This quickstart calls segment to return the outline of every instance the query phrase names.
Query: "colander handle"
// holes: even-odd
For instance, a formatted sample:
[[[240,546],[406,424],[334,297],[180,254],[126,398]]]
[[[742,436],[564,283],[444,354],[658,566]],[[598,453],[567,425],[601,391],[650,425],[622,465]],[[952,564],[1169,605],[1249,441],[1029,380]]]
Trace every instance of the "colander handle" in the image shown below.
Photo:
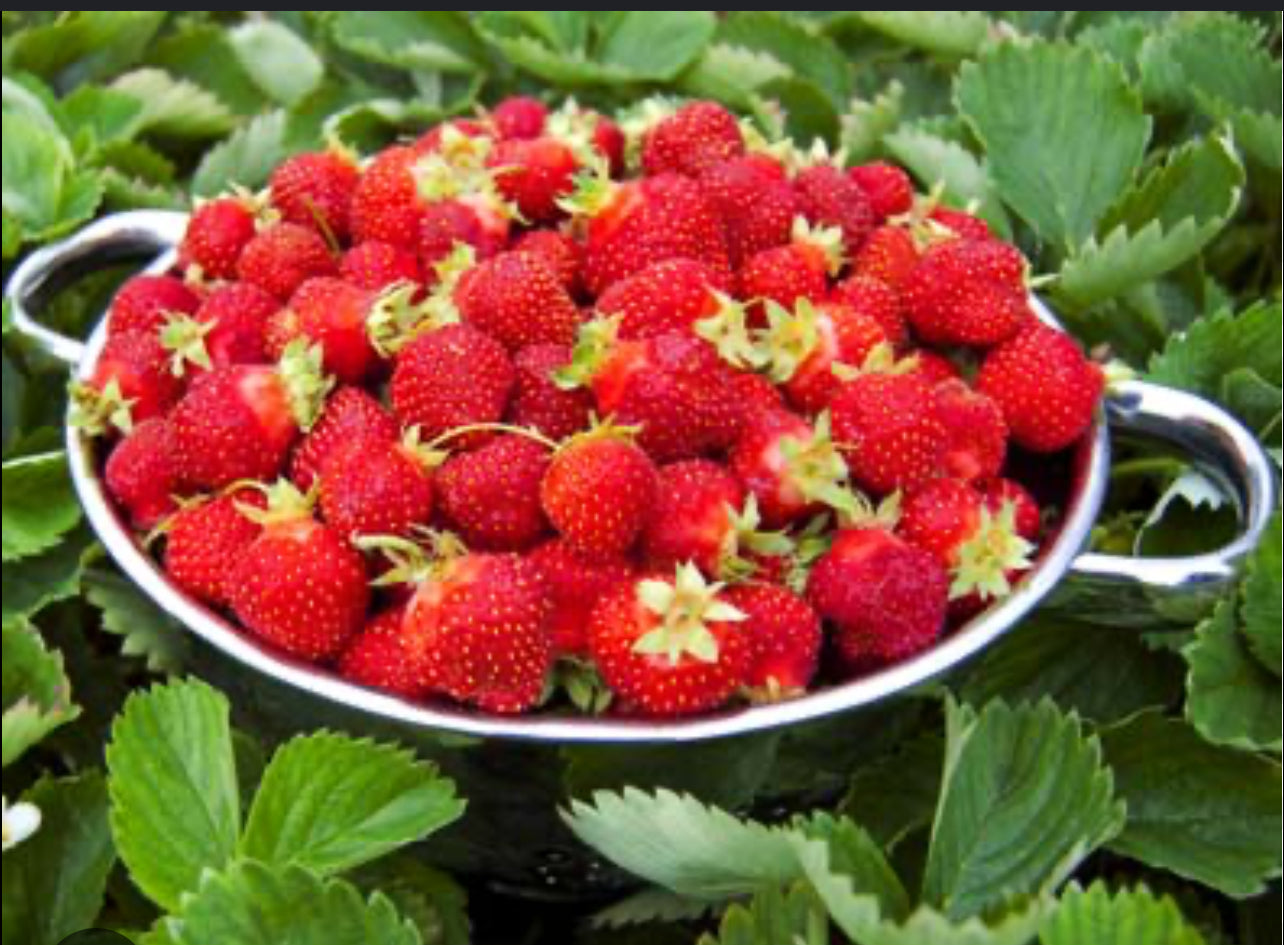
[[[1245,560],[1259,542],[1278,501],[1275,465],[1253,434],[1227,412],[1202,397],[1152,383],[1131,381],[1118,384],[1107,401],[1107,415],[1113,432],[1168,442],[1190,457],[1196,467],[1221,487],[1236,507],[1240,525],[1238,535],[1227,545],[1206,553],[1182,557],[1131,557],[1097,553],[1080,554],[1071,567],[1077,584],[1108,585],[1116,591],[1122,585],[1144,590],[1150,603],[1168,600],[1214,597],[1235,579]]]
[[[84,353],[84,344],[40,324],[31,313],[39,308],[41,293],[84,275],[108,262],[131,257],[155,256],[175,248],[181,240],[188,216],[180,212],[157,210],[137,210],[118,213],[98,219],[67,238],[33,252],[13,271],[5,290],[5,297],[10,303],[14,330],[46,354],[73,366],[79,363]]]

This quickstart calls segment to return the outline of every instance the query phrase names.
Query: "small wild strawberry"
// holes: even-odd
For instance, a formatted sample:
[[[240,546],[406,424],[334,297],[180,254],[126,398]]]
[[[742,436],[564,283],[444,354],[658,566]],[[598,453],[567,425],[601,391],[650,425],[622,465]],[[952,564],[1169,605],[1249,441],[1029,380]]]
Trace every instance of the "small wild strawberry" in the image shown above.
[[[331,456],[352,441],[373,439],[388,443],[396,442],[399,436],[399,425],[387,409],[363,389],[341,385],[326,399],[318,419],[295,449],[291,457],[289,467],[291,480],[302,490],[309,490]]]
[[[160,523],[175,507],[174,496],[181,484],[181,476],[174,452],[170,427],[167,421],[158,417],[140,423],[114,447],[105,465],[104,478],[109,493],[128,513],[132,526],[141,531],[148,531]]]
[[[112,301],[108,316],[108,330],[113,334],[123,334],[135,331],[148,332],[159,331],[173,316],[193,314],[201,304],[201,298],[180,280],[171,276],[139,275],[129,279],[120,287]]]
[[[667,173],[676,173],[696,177],[717,164],[744,154],[744,139],[738,123],[732,114],[720,105],[706,101],[697,101],[685,105],[653,126],[646,134],[642,143],[641,160],[646,174],[651,176]]]
[[[750,644],[751,657],[745,680],[752,699],[759,701],[775,701],[804,693],[816,673],[823,638],[820,619],[811,606],[788,589],[777,584],[751,583],[730,587],[726,593],[727,601],[747,616],[741,627]]]
[[[287,221],[315,229],[331,242],[347,239],[349,206],[360,175],[354,155],[341,148],[333,148],[325,151],[296,154],[283,162],[272,172],[269,183],[271,201]]]
[[[338,269],[334,257],[321,236],[311,229],[293,223],[283,222],[261,231],[246,246],[237,262],[237,275],[241,280],[257,285],[283,302],[288,300],[297,287],[309,278],[332,275]]]
[[[509,434],[497,437],[475,450],[451,456],[439,469],[436,478],[439,506],[445,519],[470,548],[486,551],[522,551],[534,544],[549,529],[541,505],[541,484],[549,465],[549,447],[526,436]]]
[[[371,688],[381,689],[406,698],[416,699],[426,695],[426,689],[411,669],[406,651],[403,629],[404,609],[398,605],[370,618],[344,652],[338,663],[339,673],[346,679]]]
[[[848,176],[864,193],[875,215],[881,220],[896,215],[907,213],[912,209],[914,194],[912,182],[905,170],[885,162],[878,161],[849,168]]]
[[[580,312],[556,273],[543,256],[524,252],[505,252],[481,263],[463,276],[455,293],[455,299],[463,319],[502,343],[511,351],[534,344],[571,344],[581,319]]]
[[[564,389],[555,382],[554,375],[571,365],[573,351],[569,345],[541,344],[520,349],[513,360],[516,373],[516,382],[509,409],[508,419],[515,425],[529,427],[554,440],[561,440],[588,426],[593,403],[592,392],[583,388]]]
[[[912,374],[871,373],[862,375],[842,386],[830,402],[834,434],[856,483],[878,494],[913,486],[939,473],[947,440],[947,431],[939,413],[936,394],[931,384]]]
[[[184,267],[197,266],[203,277],[211,279],[230,279],[236,275],[239,258],[245,247],[255,236],[259,209],[248,195],[217,198],[197,205],[190,217],[184,237],[179,249],[180,264]]]
[[[561,656],[582,657],[587,655],[588,643],[587,635],[590,616],[598,601],[616,587],[636,578],[635,568],[627,557],[622,556],[605,558],[584,556],[571,549],[564,539],[559,538],[544,542],[530,552],[526,559],[540,569],[546,594],[552,605],[549,627],[555,653]]]
[[[420,454],[418,441],[411,436],[400,442],[376,437],[366,439],[353,439],[333,453],[323,467],[320,478],[320,508],[325,523],[343,536],[380,534],[406,536],[417,526],[427,526],[434,506],[434,490],[431,471],[426,457]]]
[[[164,570],[176,584],[201,602],[218,607],[227,603],[230,575],[262,528],[245,510],[262,510],[267,505],[264,493],[257,488],[243,487],[184,504],[165,525]]]

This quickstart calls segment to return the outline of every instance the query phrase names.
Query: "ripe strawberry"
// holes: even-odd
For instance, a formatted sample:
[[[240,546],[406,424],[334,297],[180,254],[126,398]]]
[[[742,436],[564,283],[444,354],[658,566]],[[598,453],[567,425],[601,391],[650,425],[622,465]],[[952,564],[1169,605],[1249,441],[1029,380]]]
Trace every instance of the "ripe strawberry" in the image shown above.
[[[681,716],[700,712],[722,705],[744,684],[752,654],[748,636],[741,627],[746,615],[727,601],[720,584],[707,584],[694,565],[679,566],[674,577],[645,579],[616,588],[599,602],[590,619],[589,638],[590,652],[606,684],[640,714],[651,716]]]
[[[525,220],[538,223],[554,220],[563,214],[557,202],[574,190],[573,178],[579,166],[575,153],[569,146],[556,138],[544,136],[530,139],[512,139],[499,142],[488,156],[487,164],[494,172],[497,189],[506,199],[516,205]]]
[[[838,532],[829,550],[818,559],[807,580],[806,599],[834,629],[833,640],[845,664],[853,671],[861,672],[911,657],[927,648],[937,639],[946,618],[949,582],[947,573],[933,555],[880,528],[853,528]]]
[[[111,304],[108,317],[108,331],[113,334],[123,334],[131,332],[154,332],[160,330],[171,317],[195,313],[202,300],[182,281],[171,276],[138,275],[126,280],[117,292]]]
[[[671,173],[697,177],[716,164],[741,156],[744,152],[744,140],[738,123],[733,115],[720,105],[707,101],[696,101],[682,107],[653,126],[646,134],[642,143],[641,158],[643,169],[648,176]]]
[[[571,344],[581,319],[579,310],[544,257],[532,253],[506,252],[485,261],[463,276],[455,293],[455,301],[464,320],[502,343],[511,351],[533,344]]]
[[[683,562],[692,562],[707,576],[716,580],[723,576],[723,564],[738,554],[737,521],[745,501],[745,490],[736,477],[719,464],[708,460],[688,460],[660,468],[654,500],[650,508],[642,538],[643,553],[648,567],[667,573]]]
[[[851,270],[853,275],[878,280],[894,289],[899,289],[917,264],[919,257],[919,251],[909,230],[898,226],[884,225],[874,230],[853,257]]]
[[[184,269],[195,264],[204,277],[211,279],[230,279],[236,275],[239,258],[246,245],[254,238],[256,231],[256,210],[252,200],[235,196],[222,197],[199,204],[191,214],[179,252],[180,263]]]
[[[418,443],[412,439],[405,442],[389,441],[377,436],[368,440],[355,439],[333,452],[323,466],[320,477],[320,508],[324,522],[341,535],[388,535],[407,536],[415,526],[427,526],[434,506],[434,490],[431,472],[425,457],[417,453]]]
[[[908,373],[918,376],[933,386],[952,380],[961,379],[959,369],[953,361],[938,352],[920,348],[914,351],[912,356],[906,359]]]
[[[290,459],[289,477],[300,490],[309,490],[331,456],[349,442],[374,440],[394,444],[399,436],[399,427],[392,415],[366,391],[356,387],[342,386],[329,396],[316,422],[294,451]]]
[[[836,285],[829,298],[847,305],[876,321],[882,328],[888,342],[898,348],[904,346],[908,340],[908,330],[898,294],[884,282],[865,276],[853,275]]]
[[[102,435],[113,429],[128,433],[134,424],[165,414],[183,393],[183,381],[172,369],[170,352],[162,345],[158,333],[147,331],[112,335],[108,337],[89,380],[71,385],[71,395],[74,404],[73,423],[92,435]]]
[[[490,112],[490,120],[501,139],[529,139],[538,137],[543,133],[548,113],[547,107],[539,100],[526,96],[510,96],[497,104]]]
[[[733,268],[739,269],[744,262],[757,253],[789,243],[793,221],[799,211],[797,198],[779,162],[762,154],[748,154],[712,165],[701,174],[699,179],[723,222],[729,256]]]
[[[606,161],[609,172],[612,176],[619,177],[624,171],[625,161],[626,138],[618,124],[609,118],[596,112],[589,112],[590,119],[593,123],[590,139],[595,151]]]
[[[566,291],[574,297],[581,292],[582,252],[580,246],[568,236],[556,230],[537,229],[525,232],[514,242],[513,249],[519,252],[533,253],[543,257],[558,277]]]
[[[649,338],[672,331],[691,330],[698,320],[716,315],[721,307],[730,287],[724,273],[692,260],[679,258],[658,262],[612,284],[597,300],[596,311],[604,315],[620,315],[619,337],[626,340]]]
[[[762,411],[749,422],[730,454],[730,468],[754,497],[767,527],[782,527],[816,512],[825,504],[843,506],[846,500],[843,487],[848,475],[847,466],[830,437],[828,414],[821,414],[814,427],[796,415],[784,410]]]
[[[443,122],[430,129],[418,138],[412,145],[416,155],[421,155],[449,152],[461,147],[475,150],[479,144],[486,147],[493,139],[494,128],[491,122],[470,118],[459,118]]]
[[[740,426],[742,430],[748,427],[761,413],[786,409],[784,398],[777,387],[761,374],[748,371],[735,371],[730,375],[734,401],[740,405],[742,418]]]
[[[271,175],[269,182],[271,201],[287,221],[317,230],[331,243],[346,240],[349,230],[348,220],[350,203],[360,175],[354,155],[338,148],[323,151],[296,154],[278,165]]]
[[[555,655],[581,657],[588,654],[588,625],[592,611],[602,597],[620,585],[633,580],[636,576],[633,566],[626,558],[595,558],[582,556],[571,549],[564,539],[555,539],[543,543],[531,551],[526,558],[540,569],[546,594],[552,605],[549,626]]]
[[[408,282],[421,285],[425,282],[425,276],[415,253],[392,244],[375,240],[370,240],[352,247],[343,254],[340,263],[340,276],[346,281],[359,288],[379,292],[399,282]]]
[[[1031,322],[1014,337],[993,349],[986,357],[976,378],[976,389],[997,401],[1009,428],[1012,440],[1024,448],[1037,452],[1054,452],[1065,448],[1078,439],[1090,426],[1103,389],[1103,378],[1099,367],[1086,359],[1070,336],[1037,322]]]
[[[764,250],[749,257],[739,272],[740,294],[742,298],[772,301],[791,309],[800,298],[815,302],[822,300],[828,292],[828,276],[835,274],[842,265],[841,234],[837,229],[814,229],[799,216],[793,223],[790,240],[787,244]]]
[[[429,265],[447,257],[458,243],[465,243],[472,247],[477,259],[486,259],[503,251],[509,238],[510,223],[508,214],[492,197],[482,194],[473,194],[460,197],[436,200],[424,206],[419,217],[419,236],[415,245],[424,264]]]
[[[369,619],[344,652],[338,664],[339,673],[345,678],[364,686],[383,690],[411,699],[419,699],[427,692],[409,665],[402,628],[404,620],[404,609],[398,606],[382,612]]]
[[[802,170],[794,179],[794,187],[804,216],[815,226],[836,226],[842,231],[844,247],[849,256],[857,252],[879,221],[863,189],[833,165],[821,163]]]
[[[294,291],[287,306],[295,316],[290,326],[296,337],[320,346],[323,353],[323,367],[341,382],[357,384],[371,374],[379,359],[368,334],[367,325],[372,313],[380,302],[389,298],[394,290],[388,290],[382,295],[356,286],[335,277],[325,276],[306,280]]]
[[[1004,503],[1010,502],[1014,508],[1014,522],[1017,535],[1034,543],[1039,537],[1042,530],[1042,522],[1041,511],[1037,502],[1028,490],[1014,480],[1000,477],[989,480],[981,485],[980,489],[986,500],[987,507],[993,512],[997,512]]]
[[[602,159],[610,176],[619,177],[625,169],[625,149],[626,143],[624,133],[614,121],[594,110],[581,108],[573,99],[568,99],[558,110],[548,115],[543,133],[559,138],[582,152],[589,148]]]
[[[982,220],[975,216],[959,210],[941,206],[937,206],[932,209],[928,215],[930,219],[952,231],[960,237],[971,239],[984,240],[992,238],[992,234],[988,225]]]
[[[231,282],[214,287],[192,318],[181,320],[162,330],[162,342],[181,357],[206,367],[264,363],[270,359],[266,344],[267,325],[280,306],[276,298],[254,285],[243,282]]]
[[[470,548],[489,551],[521,551],[533,545],[547,530],[540,497],[541,483],[549,465],[549,449],[542,444],[520,435],[505,435],[497,437],[474,451],[457,454],[446,461],[438,471],[435,483],[441,511],[445,519]]]
[[[741,627],[750,644],[751,658],[745,681],[751,692],[751,697],[758,701],[774,701],[802,694],[816,673],[823,636],[819,617],[810,605],[789,590],[776,584],[753,583],[730,587],[726,593],[727,602],[748,616]]]
[[[944,472],[968,482],[985,480],[998,475],[1006,454],[1007,428],[998,405],[987,396],[971,389],[960,379],[952,379],[936,385],[939,416],[947,431],[943,462]]]
[[[267,511],[251,514],[259,518],[263,528],[234,564],[225,586],[234,614],[246,628],[269,643],[305,660],[322,660],[339,654],[360,630],[370,601],[364,559],[335,531],[313,519],[307,501],[284,480],[272,488]]]
[[[874,213],[881,221],[891,216],[907,213],[912,209],[914,194],[912,182],[905,170],[887,163],[878,161],[867,164],[855,166],[848,170],[848,176],[864,193]]]
[[[602,426],[571,439],[554,456],[541,484],[541,504],[545,514],[573,551],[594,558],[610,558],[627,552],[641,532],[656,491],[657,471],[650,458],[618,428]]]
[[[1007,339],[1033,318],[1026,299],[1024,284],[1024,264],[1016,250],[992,240],[959,239],[938,243],[929,247],[902,286],[906,314],[917,335],[928,343],[990,346]]]
[[[555,383],[553,376],[571,363],[572,349],[567,345],[543,344],[524,348],[518,352],[513,361],[516,372],[516,382],[507,418],[515,425],[530,427],[552,440],[561,440],[588,426],[593,403],[591,392],[584,388],[564,389]]]
[[[854,482],[878,495],[913,486],[940,473],[948,432],[941,418],[935,392],[930,384],[914,374],[873,374],[862,375],[842,386],[831,401],[834,437],[839,442]]]
[[[260,510],[266,507],[266,497],[258,488],[240,488],[182,506],[166,525],[163,563],[165,571],[178,586],[200,601],[212,606],[228,604],[229,575],[261,530],[261,526],[241,509]]]
[[[330,383],[320,373],[320,349],[307,349],[297,342],[290,346],[279,365],[229,365],[199,375],[171,413],[176,454],[185,480],[197,488],[217,489],[241,479],[267,479],[277,474],[300,431],[310,428]]]
[[[353,193],[349,208],[349,226],[355,244],[375,240],[414,252],[418,248],[423,210],[413,169],[420,155],[410,146],[395,145],[379,153],[362,172]]]
[[[141,532],[155,528],[175,507],[174,496],[181,483],[178,465],[174,455],[170,426],[163,418],[154,418],[139,424],[114,447],[105,465],[104,476],[107,489],[115,501],[127,511],[132,525]]]
[[[311,277],[333,275],[337,270],[335,259],[321,236],[311,229],[289,222],[277,224],[260,232],[247,244],[238,261],[237,274],[241,280],[257,285],[283,302],[289,299],[298,286]]]
[[[390,385],[391,402],[395,413],[404,425],[418,425],[424,440],[430,440],[455,427],[498,421],[503,415],[516,379],[516,372],[503,346],[490,336],[469,325],[455,324],[432,330],[415,338],[400,351],[396,359]],[[453,445],[476,444],[485,439],[474,435],[466,440],[456,440]]]

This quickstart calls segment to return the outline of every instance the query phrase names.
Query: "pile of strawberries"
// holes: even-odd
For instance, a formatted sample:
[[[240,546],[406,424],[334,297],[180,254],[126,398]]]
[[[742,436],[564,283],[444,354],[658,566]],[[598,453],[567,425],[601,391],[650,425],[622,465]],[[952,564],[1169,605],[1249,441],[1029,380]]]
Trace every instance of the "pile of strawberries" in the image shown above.
[[[767,140],[716,104],[646,105],[619,122],[571,103],[552,113],[531,98],[511,98],[480,118],[452,120],[362,161],[339,146],[285,160],[261,194],[236,191],[194,209],[174,274],[131,278],[115,297],[95,374],[73,391],[80,424],[105,438],[107,487],[177,585],[276,649],[413,700],[446,699],[500,714],[559,706],[657,717],[700,713],[740,700],[775,700],[909,658],[1013,588],[1052,521],[1011,474],[1013,456],[1063,452],[1091,425],[1103,376],[1068,337],[1040,324],[1027,304],[1027,263],[978,218],[915,193],[905,172],[884,162],[844,169],[840,158]]]

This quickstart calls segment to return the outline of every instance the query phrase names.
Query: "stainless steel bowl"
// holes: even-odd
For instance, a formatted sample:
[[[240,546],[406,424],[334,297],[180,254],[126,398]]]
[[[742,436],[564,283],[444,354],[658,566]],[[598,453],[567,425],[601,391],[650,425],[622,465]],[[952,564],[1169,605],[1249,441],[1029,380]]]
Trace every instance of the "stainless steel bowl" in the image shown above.
[[[693,742],[777,732],[879,705],[961,665],[1003,635],[1038,603],[1069,607],[1082,614],[1091,609],[1100,592],[1115,623],[1140,626],[1198,611],[1230,581],[1261,535],[1276,501],[1273,465],[1253,436],[1231,416],[1205,399],[1135,380],[1117,385],[1075,455],[1061,523],[1034,567],[1011,595],[921,655],[887,669],[780,704],[746,707],[689,720],[655,721],[551,716],[495,717],[456,707],[415,703],[350,684],[325,670],[287,658],[248,636],[171,584],[116,514],[105,493],[93,441],[68,424],[66,445],[75,487],[93,529],[116,562],[147,595],[203,641],[224,682],[256,702],[264,692],[290,693],[291,713],[310,725],[336,719],[347,728],[394,733],[423,745],[442,745],[439,736],[460,736],[499,783],[543,762],[538,751],[521,754],[520,747],[564,748],[581,744],[618,752],[631,745]],[[1111,432],[1162,440],[1183,453],[1223,487],[1239,512],[1240,532],[1233,542],[1215,551],[1190,557],[1141,559],[1082,552],[1107,490]],[[107,334],[103,318],[83,344],[41,326],[32,315],[45,291],[110,259],[156,255],[152,270],[169,269],[187,217],[174,212],[136,211],[99,219],[68,239],[32,254],[15,270],[6,290],[16,330],[83,379],[91,374]],[[518,885],[547,886],[550,848],[559,864],[569,854],[555,843],[539,853],[519,827],[492,841],[512,845],[516,859],[534,870],[509,879]],[[1048,308],[1032,296],[1033,308],[1046,323],[1060,327]],[[581,886],[585,865],[577,860],[566,872]]]

